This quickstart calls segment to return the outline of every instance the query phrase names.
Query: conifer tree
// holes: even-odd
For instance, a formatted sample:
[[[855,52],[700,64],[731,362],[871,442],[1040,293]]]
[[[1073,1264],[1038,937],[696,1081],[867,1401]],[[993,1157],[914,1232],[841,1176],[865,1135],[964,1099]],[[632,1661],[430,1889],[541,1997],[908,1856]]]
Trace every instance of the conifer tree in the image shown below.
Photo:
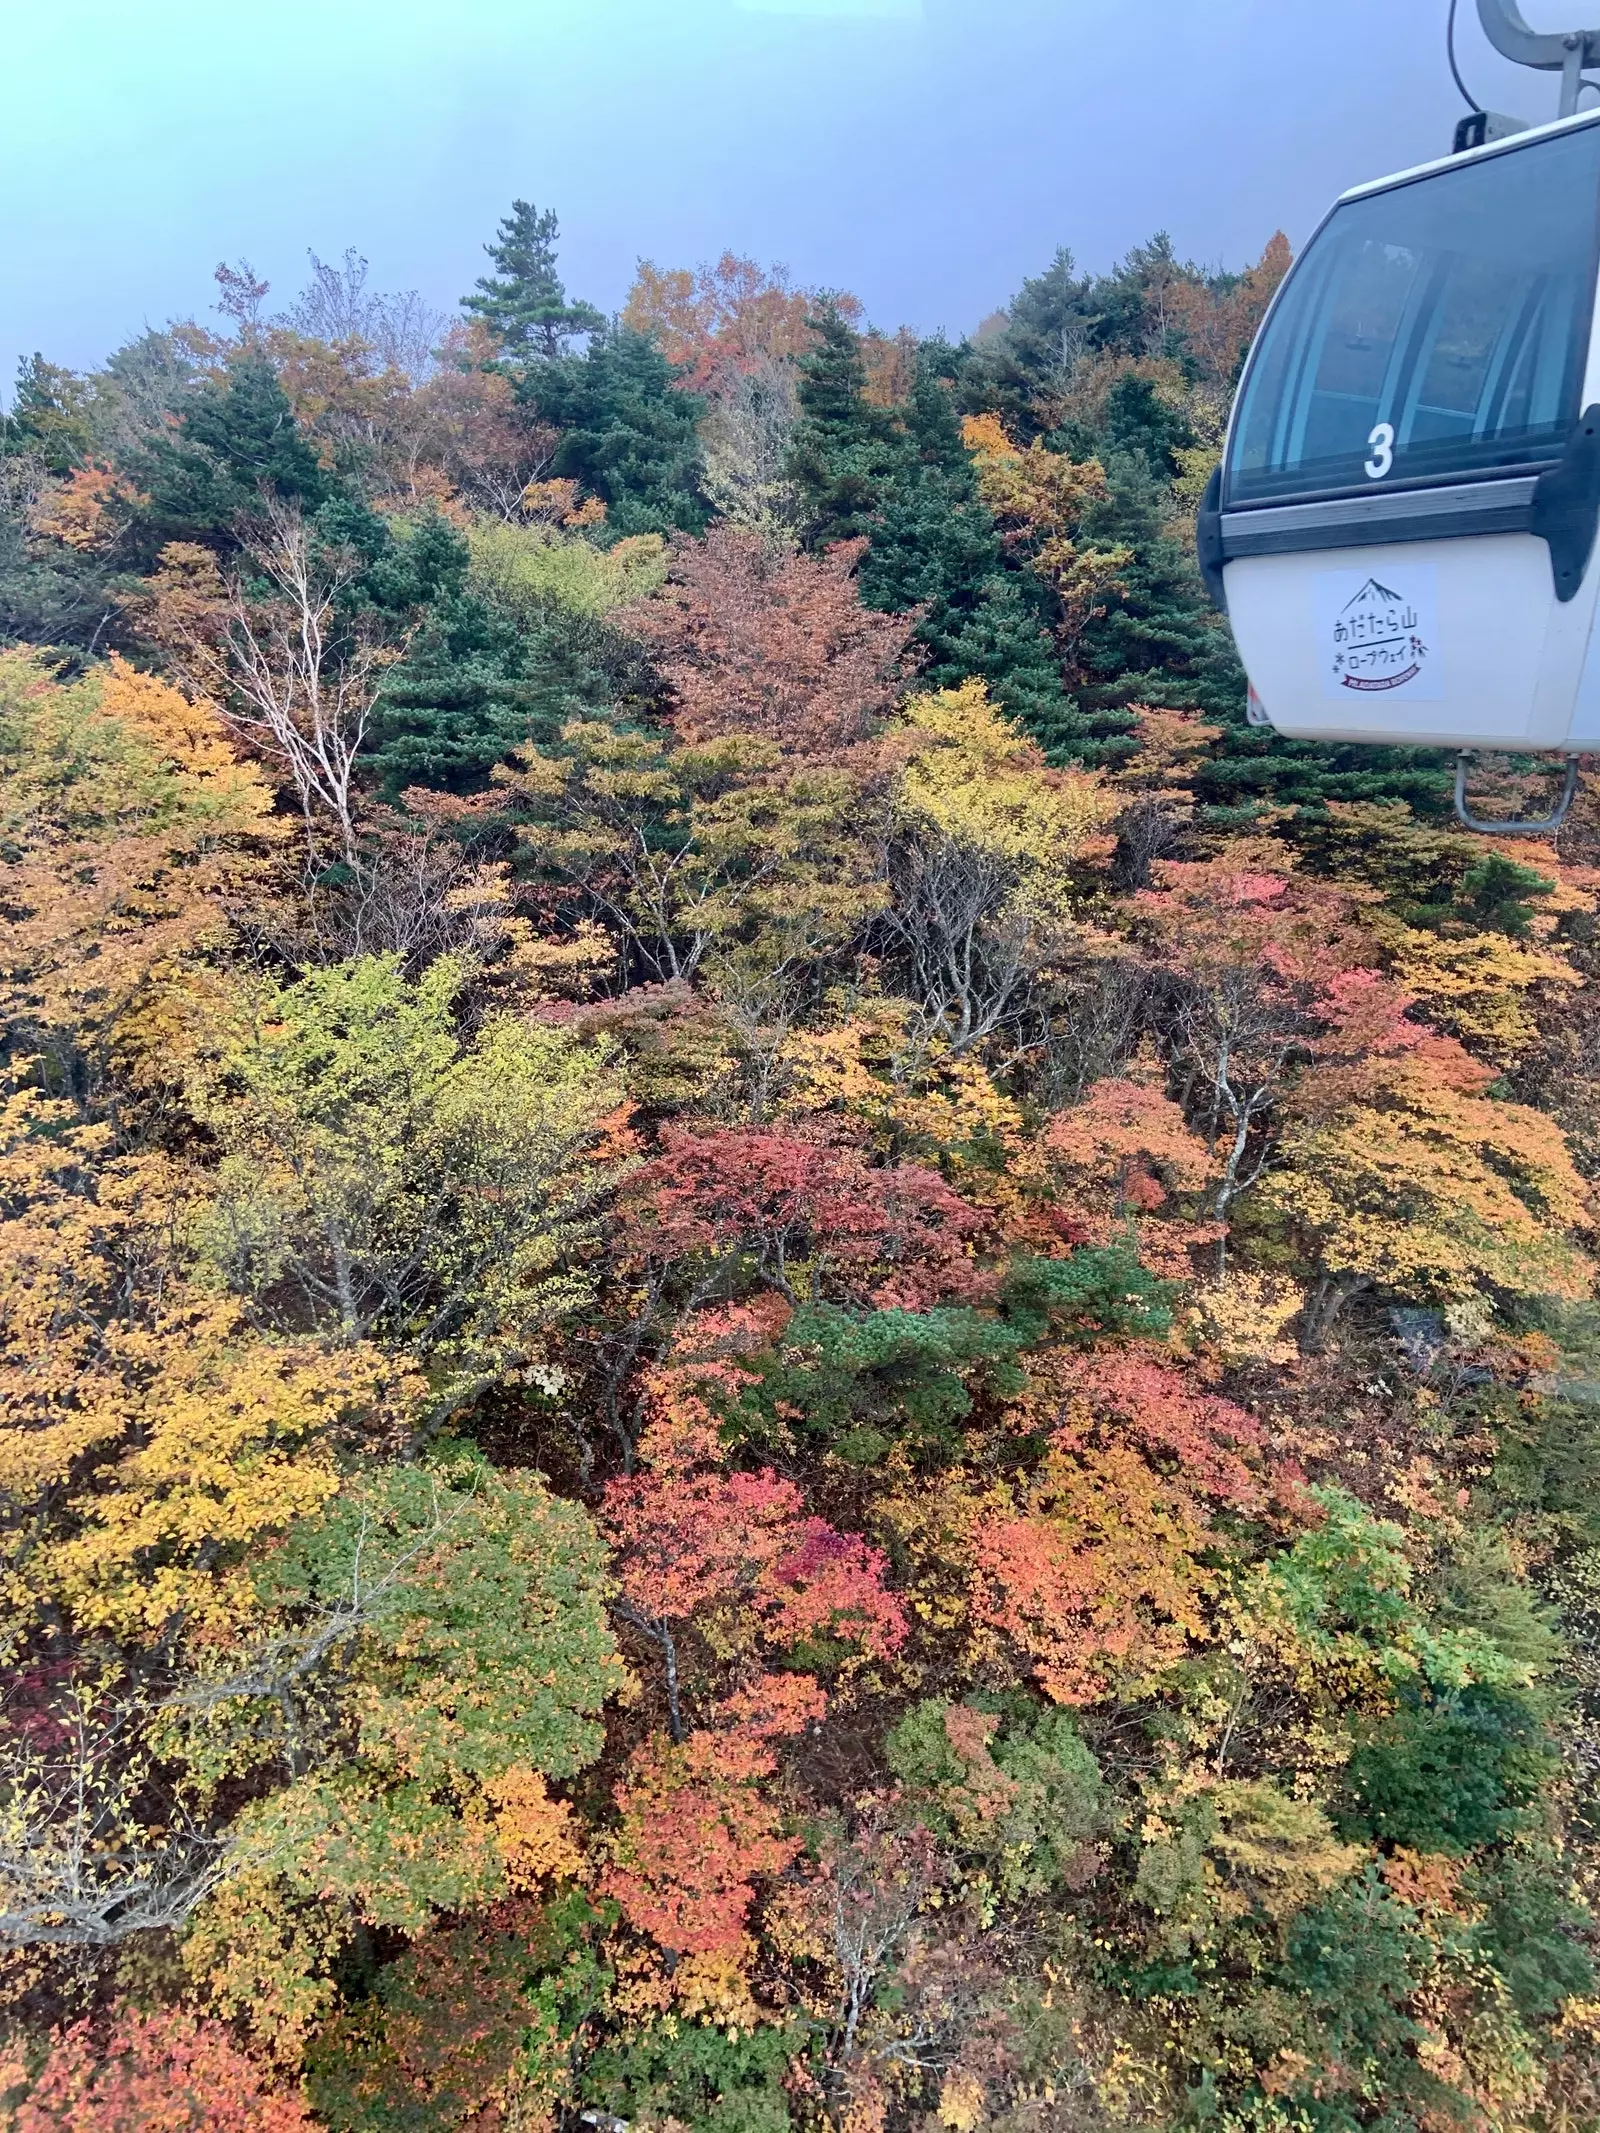
[[[462,299],[462,308],[484,321],[504,354],[515,361],[553,361],[567,354],[570,340],[599,332],[605,324],[603,314],[583,300],[569,301],[556,267],[557,218],[552,210],[539,211],[527,201],[514,200],[511,214],[500,221],[498,241],[484,247],[500,274],[478,279],[473,292]]]
[[[1049,425],[1041,420],[1038,404],[1042,396],[1059,387],[1088,343],[1092,318],[1091,279],[1077,274],[1072,253],[1062,246],[1043,274],[1026,279],[1010,306],[1000,335],[978,350],[963,379],[962,412],[999,412],[1009,433],[1025,445]]]
[[[251,347],[239,355],[220,378],[207,380],[186,404],[175,433],[156,432],[147,444],[128,455],[127,470],[144,496],[134,515],[135,533],[151,553],[170,541],[228,542],[243,516],[259,510],[264,489],[313,512],[336,493],[336,484],[296,425],[286,393],[266,357]]]
[[[648,336],[621,327],[596,338],[583,358],[568,357],[524,374],[518,394],[535,406],[539,417],[564,433],[550,466],[553,476],[577,479],[606,505],[608,529],[616,536],[703,531],[707,513],[700,491],[702,397],[678,388],[674,370]]]
[[[858,337],[836,303],[826,302],[807,320],[818,344],[798,362],[800,420],[795,429],[789,471],[807,506],[807,545],[823,547],[868,533],[898,459],[895,421],[889,410],[872,405],[866,394],[867,379]]]
[[[1126,707],[1137,703],[1218,715],[1244,702],[1245,680],[1225,624],[1211,609],[1194,563],[1162,526],[1161,494],[1144,455],[1127,453],[1109,461],[1110,495],[1087,515],[1085,532],[1100,542],[1128,544],[1134,555],[1121,574],[1122,594],[1084,629],[1077,652],[1082,671],[1077,694],[1092,718],[1090,760],[1126,752],[1116,744],[1131,729]]]
[[[942,361],[950,352],[933,343],[922,351],[910,401],[902,412],[903,434],[896,467],[884,486],[859,580],[864,605],[891,612],[922,609],[915,638],[927,651],[926,681],[935,688],[954,688],[973,676],[988,682],[991,696],[1052,754],[1070,753],[1077,729],[1033,586],[1019,574],[1008,572],[993,517],[980,498],[970,457],[964,447]]]
[[[90,394],[85,379],[37,354],[20,360],[10,414],[0,414],[0,457],[27,453],[39,459],[50,474],[65,474],[83,462],[93,446]]]

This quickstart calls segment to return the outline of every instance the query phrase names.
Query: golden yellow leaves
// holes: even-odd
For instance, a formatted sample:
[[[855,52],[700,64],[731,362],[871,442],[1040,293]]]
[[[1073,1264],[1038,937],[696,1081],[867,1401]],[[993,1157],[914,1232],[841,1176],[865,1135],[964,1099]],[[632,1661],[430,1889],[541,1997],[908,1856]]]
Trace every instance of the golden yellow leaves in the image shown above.
[[[1036,440],[1025,451],[1010,442],[997,416],[986,414],[963,419],[963,441],[974,457],[980,496],[1002,526],[1003,535],[1027,551],[1031,569],[1053,590],[1058,606],[1055,635],[1068,653],[1086,628],[1122,590],[1119,575],[1133,559],[1133,549],[1125,544],[1099,546],[1080,537],[1084,513],[1109,494],[1104,470],[1098,460],[1076,461]]]
[[[969,679],[957,688],[911,698],[902,714],[911,749],[902,784],[903,805],[947,836],[1038,875],[1055,874],[1108,819],[1113,807],[1094,773],[1049,770],[1038,747],[989,699],[984,682]]]
[[[237,759],[210,710],[114,659],[106,675],[63,689],[23,656],[0,654],[0,763],[6,771],[0,817],[8,848],[0,873],[9,919],[0,959],[0,1018],[10,1023],[12,1054],[38,1048],[87,1055],[101,1071],[112,1057],[143,1086],[167,1076],[190,1040],[192,1017],[184,992],[227,930],[230,903],[259,870],[263,850],[280,835],[271,789],[257,770]]]
[[[527,1766],[517,1765],[484,1781],[484,1792],[491,1804],[493,1830],[504,1864],[507,1881],[512,1890],[526,1890],[546,1878],[569,1879],[580,1876],[584,1862],[576,1821],[569,1805],[551,1798],[543,1775]]]
[[[404,1381],[373,1348],[329,1352],[313,1343],[273,1345],[249,1334],[235,1305],[197,1301],[156,1318],[139,1349],[140,1370],[117,1388],[125,1439],[116,1459],[100,1467],[73,1507],[77,1530],[41,1557],[36,1574],[78,1623],[137,1640],[157,1636],[180,1619],[200,1642],[223,1639],[258,1611],[247,1565],[277,1533],[322,1509],[339,1487],[339,1438],[378,1432]]]
[[[1253,1361],[1286,1364],[1294,1360],[1298,1346],[1288,1331],[1305,1304],[1304,1288],[1285,1276],[1235,1267],[1216,1280],[1198,1287],[1186,1319],[1186,1328],[1200,1352],[1230,1364]]]
[[[1371,1062],[1345,1104],[1324,1122],[1309,1121],[1286,1137],[1283,1165],[1258,1188],[1261,1204],[1311,1238],[1324,1268],[1412,1293],[1459,1297],[1490,1285],[1518,1294],[1586,1295],[1594,1268],[1571,1235],[1589,1224],[1588,1197],[1557,1124],[1543,1113],[1484,1095],[1490,1071],[1476,1066],[1451,1040],[1435,1039],[1419,1054]]]

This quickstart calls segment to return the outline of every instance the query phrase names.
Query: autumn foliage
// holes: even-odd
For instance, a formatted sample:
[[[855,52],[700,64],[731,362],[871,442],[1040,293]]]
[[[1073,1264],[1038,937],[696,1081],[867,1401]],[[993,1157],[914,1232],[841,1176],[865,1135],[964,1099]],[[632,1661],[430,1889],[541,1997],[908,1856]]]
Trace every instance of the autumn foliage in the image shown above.
[[[1289,749],[1244,720],[1243,682],[1189,544],[1246,342],[1288,261],[1281,237],[1239,275],[1195,269],[1158,238],[1103,275],[1060,256],[966,343],[861,328],[856,307],[731,253],[700,269],[642,264],[620,321],[566,294],[551,211],[516,202],[456,323],[324,261],[290,313],[242,263],[221,273],[219,326],[174,326],[81,376],[34,358],[0,427],[0,2112],[7,2133],[555,2133],[1052,2133],[1212,2124],[1235,2133],[1542,2133],[1595,2120],[1600,1622],[1596,813],[1586,792],[1559,842],[1510,848],[1451,827],[1428,752]]]

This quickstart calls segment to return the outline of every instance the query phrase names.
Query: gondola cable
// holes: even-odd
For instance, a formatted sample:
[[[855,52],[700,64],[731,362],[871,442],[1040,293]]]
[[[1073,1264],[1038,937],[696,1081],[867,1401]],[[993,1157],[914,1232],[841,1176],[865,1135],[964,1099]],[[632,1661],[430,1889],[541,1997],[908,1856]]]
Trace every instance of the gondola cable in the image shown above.
[[[1448,64],[1457,89],[1472,112],[1482,114],[1486,109],[1473,96],[1465,82],[1459,68],[1455,47],[1455,29],[1458,0],[1449,0],[1446,30],[1446,43]]]

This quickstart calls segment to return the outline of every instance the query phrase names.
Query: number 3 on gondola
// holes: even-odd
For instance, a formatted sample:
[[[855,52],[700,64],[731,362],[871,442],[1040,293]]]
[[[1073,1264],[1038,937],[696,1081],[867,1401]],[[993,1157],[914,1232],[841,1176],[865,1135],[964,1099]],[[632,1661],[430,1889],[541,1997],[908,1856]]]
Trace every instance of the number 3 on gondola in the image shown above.
[[[1328,571],[1316,573],[1317,622],[1324,695],[1351,703],[1363,698],[1437,700],[1442,696],[1442,669],[1438,640],[1436,566],[1427,563],[1375,574],[1357,571]]]

